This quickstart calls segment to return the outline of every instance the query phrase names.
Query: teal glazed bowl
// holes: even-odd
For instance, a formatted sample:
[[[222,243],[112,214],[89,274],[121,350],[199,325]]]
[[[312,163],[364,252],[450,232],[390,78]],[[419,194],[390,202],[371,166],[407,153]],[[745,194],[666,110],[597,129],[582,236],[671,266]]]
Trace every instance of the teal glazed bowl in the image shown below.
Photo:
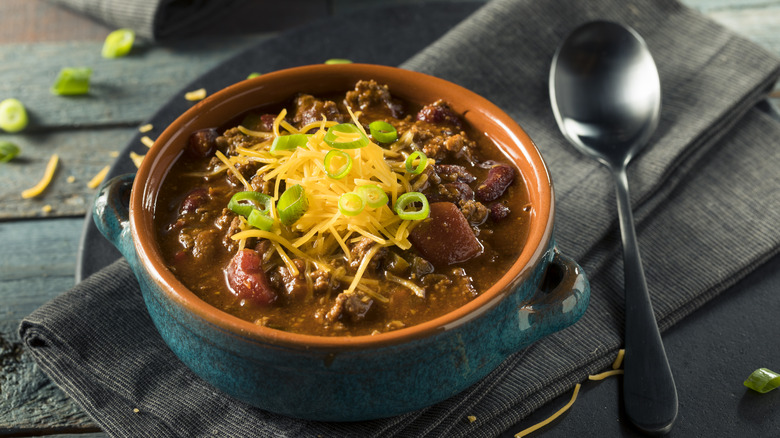
[[[319,421],[356,421],[392,416],[426,407],[455,395],[480,380],[513,353],[550,334],[573,324],[584,314],[589,300],[589,282],[579,266],[557,250],[553,236],[554,214],[553,190],[548,169],[531,139],[508,115],[480,96],[447,81],[419,73],[385,66],[351,64],[306,66],[271,73],[230,86],[191,107],[160,135],[135,175],[123,175],[105,183],[94,202],[93,216],[100,231],[125,255],[139,282],[147,309],[162,338],[183,363],[215,387],[236,398],[275,413]],[[210,306],[181,284],[166,267],[155,239],[154,216],[158,193],[170,166],[180,156],[191,131],[220,126],[253,107],[285,102],[299,92],[323,94],[350,89],[359,79],[372,79],[388,85],[397,98],[424,104],[444,98],[474,129],[489,137],[520,170],[530,196],[532,212],[529,236],[523,251],[508,272],[488,290],[461,308],[422,324],[374,336],[328,337],[294,334],[252,324]]]

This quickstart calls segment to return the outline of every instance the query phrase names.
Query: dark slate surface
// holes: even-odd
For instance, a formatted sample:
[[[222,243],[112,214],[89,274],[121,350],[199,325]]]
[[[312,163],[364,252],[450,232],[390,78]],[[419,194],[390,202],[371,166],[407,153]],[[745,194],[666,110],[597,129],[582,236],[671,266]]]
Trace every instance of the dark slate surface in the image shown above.
[[[750,393],[741,383],[753,369],[760,367],[780,369],[780,349],[771,347],[780,333],[777,311],[780,306],[780,258],[776,257],[753,274],[664,334],[669,356],[678,384],[680,399],[680,416],[671,436],[734,436],[743,431],[753,436],[777,436],[780,426],[780,392],[761,395]],[[386,18],[399,25],[366,30],[375,38],[349,39],[351,47],[335,46],[310,30],[293,30],[272,41],[261,43],[186,86],[185,90],[197,88],[217,89],[243,79],[251,71],[269,71],[292,66],[321,62],[331,57],[348,57],[355,61],[394,65],[399,64],[468,14],[477,5],[457,4],[442,8],[429,5],[389,9]],[[579,399],[571,411],[549,428],[533,436],[641,436],[623,419],[620,407],[620,377],[614,377],[602,382],[585,382]],[[81,279],[113,260],[117,256],[87,220],[78,273]],[[175,97],[149,120],[156,128],[150,135],[153,139],[160,129],[189,107],[190,103]],[[337,40],[354,35],[354,27],[369,22],[345,17],[317,24]],[[569,396],[565,395],[555,400],[509,431],[508,436],[547,417],[565,403]],[[119,160],[110,173],[116,175],[135,170],[129,160]],[[144,153],[136,135],[123,154],[131,150]],[[426,26],[420,31],[419,23],[428,22],[436,25]]]

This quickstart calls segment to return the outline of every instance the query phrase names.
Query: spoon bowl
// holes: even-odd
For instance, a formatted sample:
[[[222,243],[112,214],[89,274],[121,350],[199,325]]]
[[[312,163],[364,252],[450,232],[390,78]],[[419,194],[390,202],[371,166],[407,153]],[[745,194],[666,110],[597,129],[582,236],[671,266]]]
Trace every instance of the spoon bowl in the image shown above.
[[[635,31],[613,22],[597,21],[582,26],[571,33],[557,51],[553,60],[550,79],[550,92],[554,115],[565,137],[576,147],[587,155],[594,156],[607,165],[627,164],[646,144],[659,123],[661,95],[659,76],[653,59],[645,43]]]
[[[671,428],[678,412],[678,399],[674,381],[653,311],[642,266],[632,214],[626,169],[629,163],[646,145],[657,126],[660,118],[661,87],[657,68],[646,44],[635,31],[620,24],[606,21],[594,21],[583,25],[573,31],[556,51],[552,62],[549,84],[552,108],[559,127],[569,142],[582,152],[606,165],[610,170],[616,185],[618,211],[624,255],[625,301],[625,350],[623,398],[626,414],[634,425],[647,433],[667,433]]]

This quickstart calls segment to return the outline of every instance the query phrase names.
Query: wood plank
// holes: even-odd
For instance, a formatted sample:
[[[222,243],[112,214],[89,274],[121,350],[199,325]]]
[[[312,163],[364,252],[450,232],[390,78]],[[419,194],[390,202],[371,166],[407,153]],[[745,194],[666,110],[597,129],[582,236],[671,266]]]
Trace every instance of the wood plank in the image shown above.
[[[4,165],[0,176],[0,219],[35,217],[83,216],[92,203],[96,190],[87,187],[88,181],[105,166],[112,164],[119,153],[132,138],[137,128],[105,128],[85,130],[61,130],[45,133],[34,133],[11,137],[0,135],[0,139],[8,138],[17,143],[21,150],[20,156]],[[21,199],[21,192],[37,183],[42,176],[50,156],[55,153],[60,156],[60,161],[52,182],[49,187],[41,196],[31,199]],[[43,211],[45,205],[51,206],[52,210],[48,213]],[[69,182],[69,177],[73,177],[73,182]]]
[[[17,331],[20,320],[44,303],[72,287],[78,243],[83,219],[68,219],[47,219],[36,221],[22,221],[0,222],[0,257],[3,261],[0,271],[0,434],[22,434],[27,436],[38,433],[64,432],[92,432],[98,430],[97,425],[66,395],[42,373],[29,354],[23,348]]]
[[[65,127],[122,126],[135,125],[149,117],[164,103],[194,79],[236,53],[270,36],[263,35],[251,37],[194,39],[165,46],[136,45],[129,56],[116,59],[105,59],[100,56],[102,42],[73,42],[30,44],[15,44],[0,46],[0,97],[16,97],[25,104],[31,118],[26,134]],[[49,91],[62,67],[92,67],[91,89],[87,96],[56,96]]]

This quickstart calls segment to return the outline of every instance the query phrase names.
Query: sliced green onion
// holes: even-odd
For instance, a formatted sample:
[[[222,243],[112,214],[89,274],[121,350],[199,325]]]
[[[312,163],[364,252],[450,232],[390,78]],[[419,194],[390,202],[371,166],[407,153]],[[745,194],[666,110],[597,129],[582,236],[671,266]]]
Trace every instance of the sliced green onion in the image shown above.
[[[115,58],[124,56],[128,54],[133,46],[135,35],[134,31],[131,29],[123,28],[112,32],[106,37],[101,53],[104,58]]]
[[[766,368],[759,368],[752,373],[744,383],[745,386],[760,393],[766,393],[780,387],[780,374],[774,372]]]
[[[415,174],[420,174],[425,169],[428,160],[426,156],[423,152],[419,151],[415,151],[408,156],[405,162],[405,168],[408,173]],[[419,158],[419,162],[415,167],[414,161]]]
[[[258,210],[267,214],[270,215],[270,212],[273,207],[273,198],[265,194],[254,191],[242,191],[234,194],[228,204],[228,208],[235,213],[248,218],[253,210]]]
[[[353,163],[352,157],[344,151],[338,150],[331,150],[324,156],[324,166],[327,174],[330,178],[337,179],[342,179],[348,174],[352,167]],[[339,163],[344,163],[339,167],[335,168]]]
[[[8,162],[19,154],[20,150],[17,145],[9,141],[0,141],[0,163]]]
[[[339,149],[353,149],[365,147],[369,143],[368,139],[356,125],[349,123],[342,123],[330,127],[324,137],[325,142],[332,147]],[[355,140],[340,140],[338,133],[347,134],[357,134],[360,136]]]
[[[247,79],[250,79],[261,76],[261,73],[255,72],[251,73],[247,76]]]
[[[274,221],[269,212],[262,210],[257,209],[253,209],[247,218],[247,222],[252,226],[261,230],[268,231],[272,228]]]
[[[362,212],[365,207],[365,202],[362,197],[353,192],[348,192],[350,193],[345,193],[340,196],[338,204],[339,206],[339,211],[343,214],[347,216],[354,216]]]
[[[292,134],[286,135],[279,136],[275,138],[270,149],[271,152],[283,150],[293,150],[299,147],[305,147],[311,135],[305,134]]]
[[[421,192],[406,192],[398,198],[394,207],[394,210],[402,220],[419,220],[427,218],[430,212],[430,207],[427,198]],[[407,208],[412,207],[417,203],[421,204],[419,208],[415,210],[407,211]]]
[[[11,97],[0,102],[0,129],[12,133],[18,132],[24,129],[28,123],[28,118],[26,110],[23,104],[18,100]]]
[[[348,64],[352,63],[352,61],[348,59],[344,59],[334,58],[333,59],[329,59],[325,61],[325,64],[331,65],[336,64]]]
[[[391,124],[380,120],[372,122],[369,126],[370,133],[373,138],[379,142],[384,143],[389,143],[393,142],[398,139],[397,131]]]
[[[299,184],[294,185],[294,186],[287,188],[283,194],[279,197],[277,204],[277,210],[280,220],[283,224],[288,226],[291,225],[301,217],[308,209],[308,199],[306,196],[304,188]]]
[[[88,93],[90,83],[91,69],[87,67],[79,67],[77,68],[63,68],[59,74],[50,90],[53,94],[60,95],[82,95]]]
[[[355,193],[361,197],[370,208],[377,208],[387,204],[388,200],[387,194],[377,185],[364,185],[356,188]]]

